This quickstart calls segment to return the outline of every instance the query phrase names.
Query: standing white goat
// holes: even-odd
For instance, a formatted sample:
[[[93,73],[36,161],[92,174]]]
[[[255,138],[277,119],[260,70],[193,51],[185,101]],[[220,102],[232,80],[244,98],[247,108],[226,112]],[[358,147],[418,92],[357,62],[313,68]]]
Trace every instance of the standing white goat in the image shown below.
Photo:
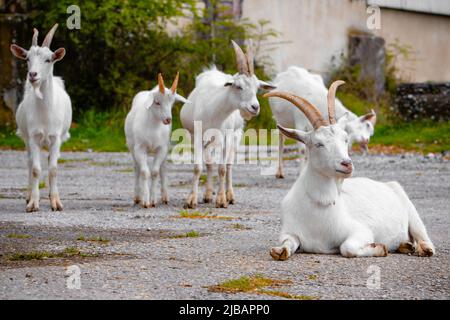
[[[302,68],[291,66],[288,70],[277,75],[274,82],[278,89],[283,91],[292,93],[305,98],[318,108],[324,114],[327,112],[326,97],[328,93],[321,76],[317,74],[313,74]],[[340,101],[336,98],[336,113],[338,120],[338,124],[349,134],[349,148],[355,143],[359,144],[362,150],[367,151],[367,146],[371,137],[374,133],[374,128],[376,121],[376,115],[373,110],[369,113],[359,117],[344,107]],[[307,131],[311,129],[311,125],[302,113],[293,106],[290,102],[283,100],[270,98],[269,100],[272,112],[277,123],[285,127],[289,127]],[[284,178],[283,168],[284,136],[280,134],[279,139],[279,156],[278,169],[276,174],[277,178]]]
[[[161,74],[158,75],[158,85],[152,91],[141,91],[133,98],[132,107],[125,120],[125,125],[126,143],[132,155],[134,163],[135,183],[135,192],[134,202],[141,205],[145,208],[155,207],[157,203],[156,192],[156,188],[158,175],[160,175],[161,185],[162,203],[167,204],[169,200],[167,189],[167,176],[166,178],[167,156],[170,140],[172,116],[172,108],[175,101],[187,102],[187,100],[180,95],[176,93],[179,77],[178,72],[170,90],[166,88]],[[147,153],[154,155],[151,171],[149,171],[147,160]],[[149,195],[148,178],[151,177],[151,190]]]
[[[303,112],[313,126],[313,130],[309,132],[277,126],[283,134],[305,144],[308,155],[306,166],[293,186],[282,202],[282,217],[281,246],[272,248],[270,254],[276,260],[285,260],[298,250],[302,252],[330,254],[340,252],[344,257],[386,256],[389,251],[414,252],[413,240],[418,256],[432,256],[435,249],[414,206],[400,185],[396,182],[381,183],[367,178],[354,178],[343,180],[352,176],[353,166],[348,154],[349,135],[336,123],[334,108],[336,88],[344,81],[336,81],[331,85],[328,96],[329,123],[324,119],[320,110],[306,100],[290,93],[278,92],[267,93],[265,97],[279,97],[288,100]]]
[[[232,164],[234,160],[234,152],[236,145],[240,142],[244,121],[243,117],[247,120],[258,115],[260,111],[260,105],[256,95],[259,88],[268,89],[275,88],[267,83],[259,80],[254,73],[253,56],[251,45],[246,55],[236,43],[232,41],[237,61],[238,73],[234,75],[229,75],[219,71],[214,67],[197,76],[196,87],[187,99],[193,104],[186,104],[181,108],[180,116],[183,127],[194,136],[194,122],[201,122],[203,132],[209,129],[216,129],[221,131],[223,138],[228,135],[226,131],[234,130],[234,137],[221,146],[227,156],[224,163],[219,163],[219,189],[216,200],[216,207],[226,208],[228,203],[233,204],[235,200],[232,184]],[[196,159],[194,169],[193,186],[192,191],[187,200],[186,207],[194,209],[197,205],[199,179],[202,171],[202,159]],[[213,164],[207,160],[206,164],[207,172],[207,181],[204,202],[208,203],[212,201],[212,176]],[[209,151],[220,139],[212,139],[201,144],[208,157]],[[226,179],[226,194],[225,191],[225,175]],[[225,149],[232,150],[226,153]]]
[[[65,89],[61,78],[53,76],[53,66],[55,62],[61,60],[65,54],[65,48],[60,48],[53,52],[49,49],[53,36],[58,24],[55,24],[45,37],[41,47],[38,46],[38,32],[35,28],[31,48],[26,50],[19,46],[12,44],[10,48],[12,52],[16,57],[27,61],[28,72],[23,101],[20,104],[16,112],[17,134],[24,140],[28,155],[29,180],[26,212],[39,211],[39,182],[41,174],[40,153],[42,147],[47,145],[49,152],[48,165],[49,171],[50,199],[52,210],[62,211],[63,207],[61,203],[57,186],[57,164],[60,153],[60,145],[70,137],[69,132],[72,116],[71,100]]]

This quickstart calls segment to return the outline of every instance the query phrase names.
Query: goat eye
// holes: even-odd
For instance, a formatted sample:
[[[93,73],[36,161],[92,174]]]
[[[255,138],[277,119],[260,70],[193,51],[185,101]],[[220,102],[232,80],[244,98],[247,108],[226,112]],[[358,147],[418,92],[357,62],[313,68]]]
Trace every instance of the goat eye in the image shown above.
[[[238,90],[242,90],[244,89],[240,86],[239,86],[234,87]]]
[[[324,147],[324,144],[320,143],[318,143],[314,145],[318,148]]]
[[[51,61],[52,60],[49,59],[45,60],[46,63],[50,63]]]

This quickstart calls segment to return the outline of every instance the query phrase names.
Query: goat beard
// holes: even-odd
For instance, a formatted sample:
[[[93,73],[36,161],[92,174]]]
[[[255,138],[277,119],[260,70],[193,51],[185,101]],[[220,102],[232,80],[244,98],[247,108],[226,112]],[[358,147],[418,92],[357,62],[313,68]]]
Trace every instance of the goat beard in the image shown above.
[[[360,149],[363,154],[368,154],[368,144],[362,143],[360,145]]]
[[[43,99],[43,95],[40,88],[41,87],[40,83],[35,83],[37,84],[32,84],[33,89],[35,94],[39,99]]]

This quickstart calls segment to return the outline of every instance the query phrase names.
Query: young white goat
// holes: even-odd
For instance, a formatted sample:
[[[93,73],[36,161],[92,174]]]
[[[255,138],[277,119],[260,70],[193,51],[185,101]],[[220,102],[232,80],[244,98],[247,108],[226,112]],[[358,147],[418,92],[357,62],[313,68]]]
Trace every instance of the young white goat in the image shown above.
[[[135,192],[134,202],[141,205],[145,208],[155,207],[157,203],[156,192],[156,188],[158,175],[160,175],[161,185],[162,203],[167,204],[169,200],[167,189],[167,179],[166,175],[167,157],[170,139],[172,116],[172,108],[175,101],[187,102],[187,100],[180,95],[176,93],[179,77],[178,72],[170,90],[166,88],[161,74],[158,75],[158,85],[152,91],[141,91],[133,98],[132,107],[125,120],[125,125],[126,143],[132,155],[134,163],[135,183]],[[151,171],[149,171],[147,160],[148,153],[154,156]],[[151,177],[151,188],[150,195],[148,184],[149,177]]]
[[[49,49],[55,31],[58,25],[56,23],[45,37],[42,46],[38,46],[38,32],[35,28],[31,48],[26,50],[19,46],[12,44],[10,48],[12,52],[16,57],[27,61],[28,71],[23,100],[18,107],[16,114],[16,120],[18,128],[17,133],[25,143],[28,155],[29,179],[26,212],[39,211],[39,182],[41,175],[40,152],[42,147],[48,147],[49,153],[48,161],[51,209],[59,211],[63,209],[57,186],[57,164],[60,153],[60,145],[70,137],[69,132],[72,116],[71,100],[65,89],[61,78],[53,76],[53,66],[55,62],[61,60],[65,54],[65,48],[60,48],[53,52]]]
[[[305,98],[318,108],[325,115],[327,111],[327,106],[326,102],[327,90],[321,76],[317,74],[313,74],[302,68],[292,66],[286,71],[278,74],[274,81],[274,83],[280,91],[290,92],[297,95]],[[355,143],[359,144],[362,150],[367,151],[367,146],[371,137],[374,133],[374,128],[376,121],[376,115],[373,110],[369,113],[359,117],[350,111],[336,98],[336,113],[338,120],[338,124],[349,134],[349,149]],[[311,129],[311,125],[302,113],[293,106],[290,102],[283,100],[270,98],[269,100],[272,112],[277,122],[283,126],[307,131]],[[279,158],[278,169],[276,174],[277,178],[284,178],[283,168],[284,136],[280,134],[279,143]]]
[[[195,132],[202,135],[206,130],[213,129],[220,130],[222,137],[229,136],[227,131],[235,132],[233,138],[218,146],[223,148],[223,153],[227,155],[223,162],[219,164],[219,189],[216,199],[216,207],[226,208],[228,203],[232,204],[235,200],[232,184],[232,164],[234,160],[234,149],[240,141],[244,124],[243,116],[247,120],[258,115],[260,111],[260,105],[256,95],[259,88],[268,89],[275,88],[267,83],[259,80],[254,73],[253,56],[251,46],[246,55],[236,43],[232,41],[237,61],[238,73],[234,75],[229,75],[219,71],[215,67],[200,74],[197,78],[195,88],[188,98],[192,103],[183,105],[180,114],[182,124],[194,137],[194,122],[201,122],[203,132]],[[197,205],[199,180],[202,170],[203,158],[195,160],[192,192],[187,200],[186,207],[194,209]],[[212,175],[213,165],[211,161],[206,160],[207,176],[206,190],[203,202],[208,203],[212,201],[213,188],[212,183]],[[214,136],[206,142],[202,141],[203,152],[209,157],[211,148],[216,147],[219,140]],[[226,177],[226,194],[225,191],[225,175]],[[227,148],[232,152],[226,152]],[[203,154],[197,151],[197,155]]]
[[[396,182],[381,183],[367,178],[349,178],[352,174],[353,166],[348,154],[349,135],[336,123],[334,108],[336,88],[344,81],[337,81],[331,85],[328,97],[329,123],[324,119],[320,110],[306,100],[292,94],[280,92],[267,93],[265,97],[279,97],[288,100],[303,112],[313,126],[313,130],[309,132],[277,126],[283,134],[305,144],[308,155],[306,166],[295,183],[282,202],[282,217],[281,246],[272,248],[270,254],[276,260],[285,260],[298,250],[302,252],[331,254],[340,252],[344,257],[386,256],[388,251],[413,252],[415,248],[419,256],[431,256],[436,251],[414,206],[400,185]]]

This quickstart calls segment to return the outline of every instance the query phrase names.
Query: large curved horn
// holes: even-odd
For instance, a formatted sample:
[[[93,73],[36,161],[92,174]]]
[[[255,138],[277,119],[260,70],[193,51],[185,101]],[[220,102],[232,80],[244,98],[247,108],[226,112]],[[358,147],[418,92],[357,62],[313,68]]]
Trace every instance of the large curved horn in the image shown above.
[[[175,94],[177,89],[179,78],[179,72],[177,72],[176,76],[173,82],[171,89],[172,94]]]
[[[319,127],[328,125],[327,121],[324,119],[319,109],[313,105],[305,99],[289,93],[283,92],[269,92],[264,95],[265,98],[272,97],[277,97],[282,98],[290,102],[295,105],[298,109],[304,113],[313,126],[314,129],[318,129]]]
[[[50,49],[50,45],[52,41],[54,34],[58,26],[58,24],[56,23],[47,34],[42,44],[42,47],[49,47]]]
[[[247,60],[248,68],[250,75],[254,75],[254,58],[253,45],[253,41],[251,40],[249,40],[246,56]]]
[[[251,75],[250,74],[250,73],[247,56],[244,53],[238,44],[232,40],[231,41],[232,43],[235,51],[236,57],[237,67],[239,74]]]
[[[163,78],[161,73],[159,73],[158,76],[158,84],[160,93],[164,95],[165,93],[165,86]]]
[[[345,83],[345,82],[341,80],[336,80],[338,81],[333,82],[330,87],[328,91],[328,97],[327,95],[328,105],[328,111],[329,121],[331,125],[335,124],[336,122],[335,107],[335,96],[337,88],[341,85]]]
[[[33,35],[32,40],[32,46],[38,46],[38,30],[35,28],[33,28],[33,33],[34,31]]]

